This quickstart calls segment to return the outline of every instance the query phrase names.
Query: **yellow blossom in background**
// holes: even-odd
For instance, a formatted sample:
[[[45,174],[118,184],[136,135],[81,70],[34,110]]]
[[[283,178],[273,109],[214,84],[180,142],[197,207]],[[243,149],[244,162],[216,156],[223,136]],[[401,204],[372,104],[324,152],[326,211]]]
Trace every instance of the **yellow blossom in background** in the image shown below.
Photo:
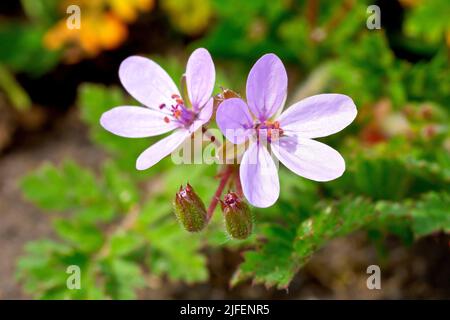
[[[164,0],[160,2],[161,7],[169,16],[172,25],[177,28],[182,32],[189,35],[197,35],[206,29],[209,24],[213,12],[210,0]]]
[[[61,21],[46,34],[44,38],[44,43],[46,47],[52,50],[61,49],[64,45],[67,49],[65,53],[67,62],[76,62],[84,55],[89,57],[97,55],[103,50],[108,50],[113,49],[120,45],[125,39],[127,35],[127,31],[126,26],[116,16],[109,14],[95,16],[87,16],[83,18],[83,25],[81,29],[77,30],[71,30],[67,28],[65,21]]]
[[[143,12],[150,11],[154,6],[154,0],[109,0],[109,2],[111,9],[116,15],[124,20],[124,21],[129,22],[135,21],[139,12]]]
[[[61,12],[65,13],[66,8],[70,5],[78,5],[81,9],[81,29],[69,29],[66,24],[67,15],[55,25],[49,29],[44,38],[44,45],[51,50],[57,50],[64,49],[65,58],[67,62],[72,63],[79,61],[84,56],[92,57],[104,50],[110,50],[118,47],[127,38],[127,24],[136,20],[139,13],[151,10],[154,6],[154,0],[74,0],[70,1],[65,1],[61,7]]]

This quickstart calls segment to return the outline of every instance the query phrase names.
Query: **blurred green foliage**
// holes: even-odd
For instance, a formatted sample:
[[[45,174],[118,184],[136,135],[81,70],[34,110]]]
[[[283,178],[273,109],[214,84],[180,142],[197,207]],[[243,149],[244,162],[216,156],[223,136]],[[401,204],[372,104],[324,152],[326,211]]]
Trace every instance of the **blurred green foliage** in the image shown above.
[[[57,0],[36,1],[30,0],[22,0],[21,2],[24,13],[27,19],[22,19],[18,18],[0,21],[0,43],[4,44],[0,50],[0,63],[5,65],[14,72],[26,72],[35,75],[39,75],[50,70],[59,62],[60,56],[60,52],[47,50],[44,45],[43,38],[46,32],[51,25],[57,21]]]
[[[314,253],[334,238],[345,236],[357,230],[366,230],[374,242],[393,234],[409,245],[417,238],[438,232],[450,232],[449,208],[450,156],[449,112],[450,94],[449,54],[445,38],[449,31],[448,20],[444,13],[448,0],[427,1],[406,9],[406,17],[400,43],[425,39],[433,55],[415,63],[398,58],[384,30],[369,30],[365,28],[367,1],[263,1],[207,1],[214,18],[201,37],[189,45],[193,48],[202,45],[210,50],[216,63],[219,84],[243,93],[246,76],[252,64],[262,53],[275,52],[286,62],[290,81],[290,99],[294,101],[319,92],[337,92],[350,95],[358,106],[359,117],[348,129],[324,140],[341,152],[346,160],[347,170],[343,177],[330,183],[320,184],[298,177],[282,167],[280,174],[282,189],[279,201],[271,209],[254,209],[255,227],[253,236],[244,241],[230,240],[223,228],[219,210],[205,232],[190,235],[178,225],[170,205],[179,185],[189,182],[203,199],[211,199],[214,189],[217,167],[193,165],[174,166],[167,158],[145,173],[134,170],[136,156],[157,139],[123,139],[107,132],[99,126],[100,115],[111,107],[130,103],[128,95],[120,88],[89,84],[80,87],[78,103],[83,120],[89,127],[92,140],[109,154],[97,173],[69,161],[59,166],[47,165],[23,177],[21,187],[26,198],[51,214],[56,237],[29,243],[18,267],[18,277],[27,292],[39,298],[135,298],[139,288],[149,286],[150,278],[154,277],[190,283],[208,281],[206,250],[219,250],[224,247],[237,251],[246,250],[231,282],[234,286],[248,279],[267,285],[286,288],[296,273]],[[80,266],[82,273],[82,290],[67,290],[65,269],[72,264]],[[157,59],[178,80],[184,67],[175,56]],[[177,12],[176,2],[170,2],[166,10]],[[420,55],[423,51],[414,46],[409,48]],[[174,28],[179,32],[183,29],[184,22]]]

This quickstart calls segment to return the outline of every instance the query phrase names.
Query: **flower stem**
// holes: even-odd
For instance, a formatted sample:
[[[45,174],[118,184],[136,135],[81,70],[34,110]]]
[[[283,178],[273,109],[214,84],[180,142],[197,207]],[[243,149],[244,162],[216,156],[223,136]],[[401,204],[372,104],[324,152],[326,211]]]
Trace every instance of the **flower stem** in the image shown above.
[[[309,25],[310,29],[314,29],[314,28],[316,25],[318,13],[319,5],[319,0],[308,0],[306,4],[306,19]]]
[[[211,219],[215,209],[219,201],[219,199],[231,175],[233,171],[233,170],[232,166],[227,166],[225,170],[221,175],[221,179],[218,187],[212,199],[207,211],[207,222]]]
[[[239,170],[237,170],[235,176],[235,183],[236,191],[239,197],[243,198],[243,191],[241,182],[239,172]]]

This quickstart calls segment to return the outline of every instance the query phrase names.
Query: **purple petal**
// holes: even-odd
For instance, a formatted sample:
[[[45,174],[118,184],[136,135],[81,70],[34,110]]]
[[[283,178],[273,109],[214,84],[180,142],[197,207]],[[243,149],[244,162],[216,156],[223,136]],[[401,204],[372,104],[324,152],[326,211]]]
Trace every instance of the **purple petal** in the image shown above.
[[[199,48],[192,53],[188,61],[186,71],[186,82],[189,98],[195,110],[203,107],[207,103],[211,96],[214,88],[215,80],[215,68],[211,57],[208,51],[203,48]]]
[[[139,170],[144,170],[149,168],[155,164],[168,155],[184,142],[186,138],[190,135],[188,131],[184,129],[180,129],[175,131],[170,135],[161,140],[154,144],[143,152],[138,158],[136,164],[136,168]]]
[[[260,121],[264,121],[271,117],[279,108],[283,107],[287,93],[287,85],[288,81],[286,71],[282,62],[275,54],[266,54],[259,59],[252,68],[248,76],[246,90],[247,102],[251,111]]]
[[[211,98],[210,99],[207,103],[200,111],[198,115],[198,119],[193,122],[189,129],[190,133],[194,132],[200,128],[203,125],[209,121],[212,115],[213,111],[213,104],[214,100],[215,99]]]
[[[356,106],[350,97],[340,94],[322,94],[309,97],[296,103],[282,113],[278,119],[283,130],[287,132],[291,132],[299,136],[307,138],[316,138],[330,135],[340,131],[350,124],[355,118],[357,114]]]
[[[242,99],[236,98],[232,98],[224,101],[220,104],[216,113],[216,121],[220,129],[229,141],[235,144],[243,143],[251,132],[253,125],[253,120],[246,104]]]
[[[143,57],[135,56],[131,56],[123,61],[119,69],[119,76],[122,83],[126,90],[137,100],[145,106],[159,110],[159,107],[164,104],[169,107],[173,103],[173,99],[170,97],[174,94],[180,95],[179,91],[171,78],[158,64],[151,60]],[[169,108],[167,108],[162,110],[167,113]]]
[[[289,169],[295,173],[306,178],[317,181],[329,181],[337,178],[341,176],[345,170],[345,162],[341,155],[334,149],[320,142],[305,138],[285,136],[279,139],[276,143],[272,143],[272,150],[275,156]]]
[[[178,127],[178,124],[170,117],[158,111],[149,108],[129,106],[119,106],[121,107],[116,107],[106,112],[101,116],[100,123],[105,129],[117,135],[124,137],[134,138],[149,137],[165,133]],[[168,120],[171,122],[166,122]]]
[[[263,208],[268,207],[274,204],[278,198],[280,189],[277,168],[265,146],[256,143],[252,143],[244,155],[240,167],[240,177],[242,184],[244,194],[247,199],[253,206]]]

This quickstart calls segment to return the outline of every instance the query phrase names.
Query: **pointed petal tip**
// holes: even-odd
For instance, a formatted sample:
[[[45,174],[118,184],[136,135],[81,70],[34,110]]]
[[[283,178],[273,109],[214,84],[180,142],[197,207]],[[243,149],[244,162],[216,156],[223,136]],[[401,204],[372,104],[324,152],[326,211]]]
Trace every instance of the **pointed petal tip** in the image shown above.
[[[261,56],[258,60],[259,62],[259,60],[268,59],[274,59],[279,61],[282,62],[281,59],[274,53],[271,52],[267,53]]]
[[[203,47],[200,47],[196,49],[191,53],[191,55],[195,53],[198,54],[202,54],[209,55],[211,58],[211,55],[207,49]]]
[[[139,171],[143,171],[148,169],[152,167],[154,165],[152,164],[149,165],[145,155],[145,151],[141,153],[136,160],[136,164],[135,165],[137,170]]]
[[[130,106],[118,106],[104,112],[100,118],[100,125],[106,130],[116,135],[129,138],[140,138],[158,135],[168,132],[177,128],[178,126],[176,122],[166,122],[165,120],[168,116],[156,110],[144,107]]]
[[[277,198],[270,201],[253,201],[253,202],[248,199],[247,199],[249,202],[253,207],[262,208],[266,208],[270,207],[274,205],[278,199],[279,198]]]
[[[107,112],[104,112],[101,116],[99,120],[99,124],[105,129],[106,129],[105,118],[105,113]]]
[[[102,114],[99,120],[100,125],[106,130],[114,134],[111,122],[111,110],[110,110],[107,111]]]
[[[152,61],[151,59],[141,56],[135,55],[133,55],[128,57],[123,60],[122,61],[119,66],[119,72],[118,70],[119,76],[119,77],[121,80],[125,77],[128,70],[127,70],[129,66],[134,64],[136,63],[143,62]]]
[[[151,167],[148,167],[138,161],[136,163],[136,169],[139,171],[143,171],[148,169],[149,168]]]

